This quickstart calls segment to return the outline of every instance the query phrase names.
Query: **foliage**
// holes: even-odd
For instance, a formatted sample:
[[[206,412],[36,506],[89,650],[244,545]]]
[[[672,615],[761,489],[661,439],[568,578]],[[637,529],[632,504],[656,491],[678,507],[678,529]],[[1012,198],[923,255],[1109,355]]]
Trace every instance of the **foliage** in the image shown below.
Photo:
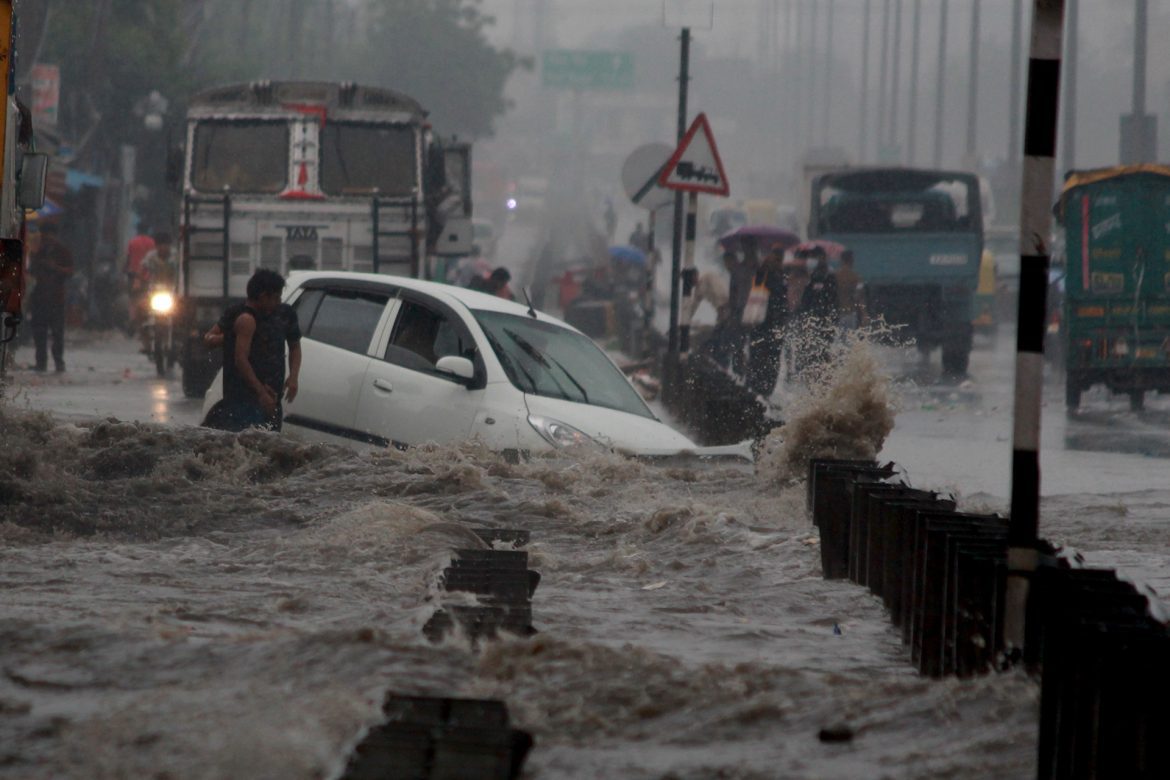
[[[493,49],[484,33],[492,20],[479,12],[479,0],[85,0],[23,0],[19,7],[22,21],[18,53],[23,74],[39,50],[39,61],[59,64],[63,73],[59,130],[99,167],[115,158],[118,145],[143,143],[142,123],[134,108],[154,89],[169,99],[174,120],[193,91],[216,84],[265,78],[276,79],[351,80],[399,89],[417,97],[432,113],[439,132],[479,136],[490,134],[493,120],[505,111],[504,84],[518,62],[511,52]]]

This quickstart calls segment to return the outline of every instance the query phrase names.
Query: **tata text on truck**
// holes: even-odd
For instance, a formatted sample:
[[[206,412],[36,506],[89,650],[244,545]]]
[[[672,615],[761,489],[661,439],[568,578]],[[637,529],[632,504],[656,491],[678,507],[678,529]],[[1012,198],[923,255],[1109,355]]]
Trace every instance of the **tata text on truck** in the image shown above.
[[[4,374],[8,360],[7,349],[16,336],[16,330],[22,318],[22,303],[25,283],[24,272],[24,247],[25,209],[39,209],[43,203],[48,160],[46,155],[32,153],[32,124],[28,113],[16,101],[14,93],[13,62],[13,27],[15,20],[12,0],[0,0],[0,94],[4,94],[4,110],[0,112],[0,229],[0,377]]]
[[[973,173],[893,168],[866,168],[823,174],[812,180],[809,237],[836,241],[853,249],[856,270],[866,287],[868,313],[901,328],[903,335],[913,339],[923,355],[940,346],[943,373],[954,376],[966,374],[972,343],[973,297],[978,283],[983,241],[983,226],[979,180]]]
[[[292,270],[350,270],[430,278],[437,256],[471,252],[470,147],[465,144],[440,144],[432,133],[423,108],[415,99],[395,91],[346,83],[290,82],[259,82],[214,88],[193,96],[188,109],[182,185],[179,308],[184,392],[191,398],[203,395],[219,367],[219,353],[205,349],[200,335],[217,320],[227,302],[244,299],[247,279],[259,267],[286,273]]]
[[[1141,409],[1146,391],[1170,392],[1170,167],[1159,165],[1134,165],[1069,173],[1056,212],[1065,229],[1065,268],[1062,322],[1066,368],[1066,399],[1069,412],[1078,408],[1083,390],[1101,383],[1113,392],[1128,394],[1133,409]]]

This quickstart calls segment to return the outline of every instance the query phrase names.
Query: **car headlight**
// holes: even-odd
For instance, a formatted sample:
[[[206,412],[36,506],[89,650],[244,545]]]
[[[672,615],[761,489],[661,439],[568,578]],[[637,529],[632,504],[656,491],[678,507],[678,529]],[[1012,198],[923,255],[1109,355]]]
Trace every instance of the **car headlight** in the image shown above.
[[[165,314],[169,313],[173,310],[175,301],[173,295],[168,292],[156,292],[151,295],[150,302],[150,309],[156,313]]]
[[[572,426],[554,419],[530,415],[527,420],[543,438],[555,447],[560,448],[567,448],[598,444],[595,440]]]

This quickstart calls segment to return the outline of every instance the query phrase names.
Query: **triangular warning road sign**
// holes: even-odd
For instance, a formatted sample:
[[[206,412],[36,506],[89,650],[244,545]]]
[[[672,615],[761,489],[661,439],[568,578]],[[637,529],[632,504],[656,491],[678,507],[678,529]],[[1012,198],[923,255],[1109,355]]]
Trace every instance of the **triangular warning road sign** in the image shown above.
[[[705,113],[700,113],[695,119],[672,156],[663,168],[658,180],[659,185],[671,189],[727,196],[729,192],[729,184]]]

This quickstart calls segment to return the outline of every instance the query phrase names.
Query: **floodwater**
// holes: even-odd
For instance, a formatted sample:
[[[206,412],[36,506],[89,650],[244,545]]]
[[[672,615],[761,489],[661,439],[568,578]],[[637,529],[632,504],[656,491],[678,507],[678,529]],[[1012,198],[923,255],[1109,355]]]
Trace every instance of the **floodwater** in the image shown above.
[[[387,692],[500,697],[536,740],[526,776],[561,777],[1020,777],[1032,775],[1037,693],[1035,684],[1017,673],[969,681],[926,681],[913,674],[878,602],[855,586],[821,580],[817,539],[804,514],[804,490],[746,466],[652,466],[601,453],[545,458],[513,466],[473,445],[362,453],[256,432],[237,435],[150,423],[62,421],[40,413],[8,411],[0,483],[6,509],[0,528],[0,669],[0,777],[328,777],[336,774]],[[493,642],[476,652],[458,636],[434,646],[419,631],[437,604],[436,578],[454,549],[478,543],[468,528],[487,525],[531,529],[531,563],[544,577],[534,599],[535,638]],[[816,732],[841,722],[856,730],[851,744],[822,744]]]
[[[376,722],[385,692],[497,697],[536,739],[526,778],[1022,778],[1035,776],[1038,686],[1020,673],[931,682],[914,674],[879,602],[855,585],[821,580],[817,537],[805,514],[801,459],[818,450],[893,458],[916,486],[955,491],[966,506],[997,509],[1005,504],[1010,443],[1010,337],[973,359],[973,381],[951,388],[921,381],[903,355],[856,350],[822,393],[784,395],[789,427],[771,440],[758,467],[706,464],[655,466],[593,451],[510,464],[474,445],[361,452],[264,433],[227,434],[194,428],[199,403],[183,400],[176,380],[160,380],[117,340],[73,346],[64,377],[17,375],[0,419],[5,435],[0,468],[0,778],[322,778],[336,776],[363,730]],[[1068,422],[1050,393],[1046,416],[1044,534],[1164,591],[1170,584],[1170,492],[1157,446],[1162,400],[1138,416],[1102,397],[1088,399],[1086,415]],[[471,527],[529,528],[531,565],[544,576],[533,600],[535,637],[502,639],[474,649],[458,635],[433,645],[420,632],[442,596],[435,581],[455,548],[480,545]],[[848,744],[822,744],[816,732],[839,723],[855,730]]]

